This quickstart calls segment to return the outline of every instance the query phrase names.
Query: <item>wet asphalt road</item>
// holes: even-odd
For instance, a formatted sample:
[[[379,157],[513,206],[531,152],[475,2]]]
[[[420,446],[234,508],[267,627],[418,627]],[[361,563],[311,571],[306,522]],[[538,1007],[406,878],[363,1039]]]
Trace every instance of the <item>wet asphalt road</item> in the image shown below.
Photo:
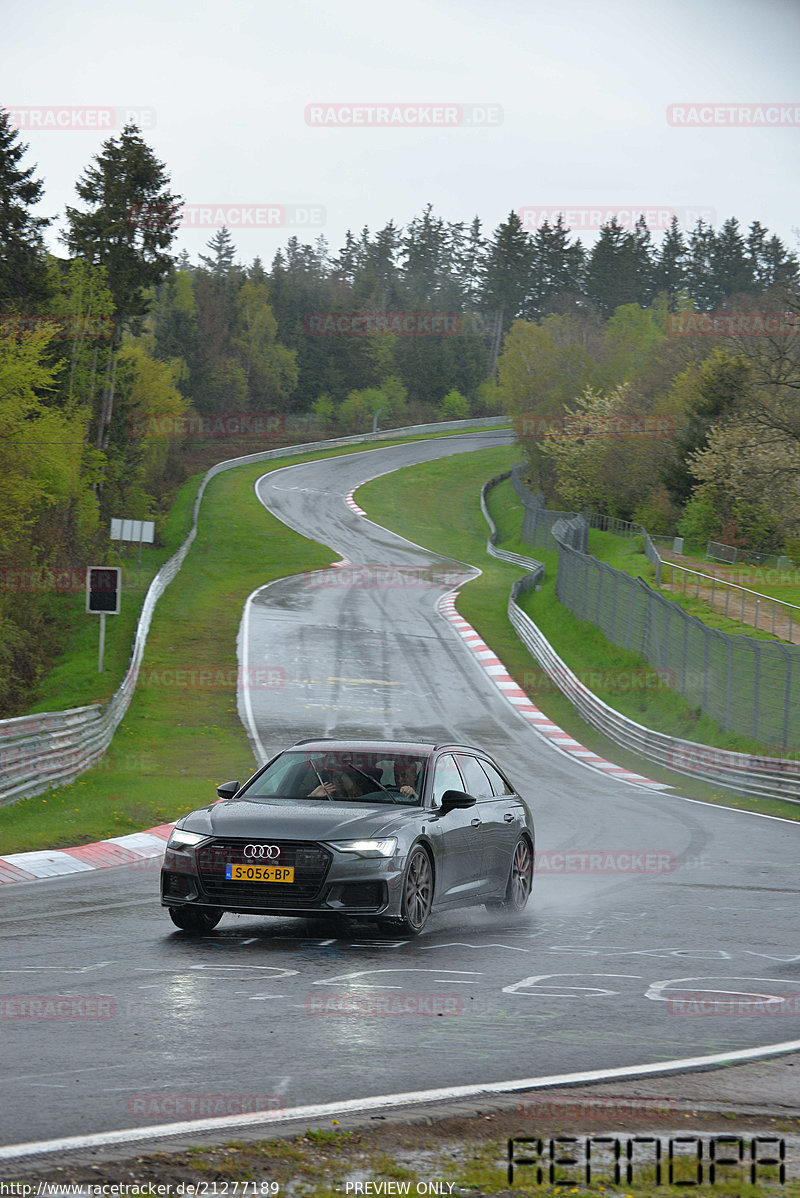
[[[7,1144],[223,1113],[259,1103],[287,1106],[678,1059],[800,1039],[800,1014],[757,1015],[747,1002],[728,1015],[730,996],[764,994],[800,999],[796,873],[800,831],[796,825],[695,803],[601,777],[543,742],[512,709],[436,609],[436,601],[467,568],[409,545],[350,512],[342,497],[363,479],[411,462],[499,442],[497,433],[400,446],[287,468],[260,481],[257,496],[287,523],[346,557],[354,566],[274,583],[253,595],[240,633],[239,659],[249,672],[270,668],[283,685],[245,687],[239,705],[259,755],[306,735],[404,736],[476,742],[494,754],[530,801],[536,818],[537,852],[658,852],[670,867],[655,873],[539,871],[529,909],[517,921],[476,910],[435,917],[418,941],[381,940],[366,921],[345,938],[332,923],[229,916],[203,941],[175,931],[156,899],[157,872],[154,863],[1,888],[0,915],[4,945],[0,982],[4,996],[75,996],[95,1019],[3,1019],[0,1052],[3,1080],[2,1142]],[[330,999],[354,994],[408,999],[421,1014],[362,1014]],[[701,992],[704,1003],[688,1009],[668,1000]],[[386,566],[418,567],[400,586]],[[434,994],[449,1013],[427,1014]]]

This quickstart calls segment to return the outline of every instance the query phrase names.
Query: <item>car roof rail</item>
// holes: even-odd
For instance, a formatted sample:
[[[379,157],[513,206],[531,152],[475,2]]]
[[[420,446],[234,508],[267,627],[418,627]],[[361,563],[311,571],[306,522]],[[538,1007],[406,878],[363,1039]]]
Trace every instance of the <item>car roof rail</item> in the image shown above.
[[[313,743],[319,741],[332,741],[338,738],[320,736],[318,737],[312,737],[304,738],[293,743],[292,747],[308,743]]]

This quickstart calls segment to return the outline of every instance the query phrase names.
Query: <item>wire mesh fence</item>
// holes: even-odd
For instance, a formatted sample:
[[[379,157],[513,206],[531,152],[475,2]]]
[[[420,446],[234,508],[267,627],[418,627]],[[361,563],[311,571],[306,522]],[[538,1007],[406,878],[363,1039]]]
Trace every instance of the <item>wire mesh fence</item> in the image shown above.
[[[663,561],[647,531],[637,524],[605,516],[546,510],[544,493],[532,494],[521,479],[522,464],[512,469],[511,482],[524,507],[522,539],[536,547],[558,550],[557,596],[577,617],[595,624],[613,644],[641,653],[656,670],[668,670],[677,691],[693,706],[713,717],[725,730],[744,735],[783,751],[800,745],[800,646],[727,633],[708,626],[643,581],[597,560],[587,552],[590,526],[624,536],[642,536],[644,553],[656,568],[656,585],[661,586],[662,571],[675,575],[671,563]],[[754,626],[781,632],[775,624],[777,607],[788,606],[761,595],[755,609]],[[728,598],[731,616],[738,614]],[[742,587],[734,587],[738,603]]]
[[[646,582],[599,561],[575,546],[582,540],[585,517],[579,516],[555,523],[552,534],[560,547],[556,588],[558,599],[579,618],[595,624],[613,644],[641,653],[654,668],[668,670],[678,692],[693,706],[711,715],[723,728],[785,751],[800,742],[800,648],[711,628],[670,600],[654,591]]]
[[[545,569],[541,563],[528,559],[529,572],[514,583],[509,597],[508,612],[510,622],[520,639],[556,686],[590,725],[626,749],[677,772],[751,796],[781,797],[793,803],[800,803],[800,762],[794,754],[786,757],[738,752],[675,737],[644,726],[617,711],[593,693],[559,656],[538,627],[517,601],[526,591],[539,586]],[[487,550],[491,555],[508,559],[495,545],[497,531],[486,504],[486,493],[509,475],[503,473],[489,481],[482,490],[481,505],[491,531]],[[567,542],[579,542],[583,535],[572,515],[566,526],[555,530]],[[672,680],[672,667],[654,672]]]

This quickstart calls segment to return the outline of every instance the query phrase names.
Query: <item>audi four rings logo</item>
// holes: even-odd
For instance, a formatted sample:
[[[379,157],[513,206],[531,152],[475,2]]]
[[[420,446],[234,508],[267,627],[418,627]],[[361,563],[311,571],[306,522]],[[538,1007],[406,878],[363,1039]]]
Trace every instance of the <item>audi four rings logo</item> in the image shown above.
[[[275,859],[279,857],[280,853],[280,847],[273,845],[249,844],[245,846],[243,854],[245,858],[260,858]]]

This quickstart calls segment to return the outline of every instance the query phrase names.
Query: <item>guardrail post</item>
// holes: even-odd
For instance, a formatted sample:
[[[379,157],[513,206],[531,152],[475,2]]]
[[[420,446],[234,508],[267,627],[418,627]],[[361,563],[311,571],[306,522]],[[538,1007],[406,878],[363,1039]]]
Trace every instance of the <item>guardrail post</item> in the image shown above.
[[[753,715],[753,739],[758,740],[758,712],[760,696],[760,645],[754,641],[753,648],[755,660],[754,667],[754,692]]]
[[[784,706],[783,737],[781,748],[787,750],[789,743],[789,718],[791,691],[791,655],[788,651],[784,651],[785,669]]]
[[[727,663],[726,686],[725,715],[725,730],[729,732],[731,724],[732,681],[733,671],[733,647],[732,642],[728,638],[727,647]]]

